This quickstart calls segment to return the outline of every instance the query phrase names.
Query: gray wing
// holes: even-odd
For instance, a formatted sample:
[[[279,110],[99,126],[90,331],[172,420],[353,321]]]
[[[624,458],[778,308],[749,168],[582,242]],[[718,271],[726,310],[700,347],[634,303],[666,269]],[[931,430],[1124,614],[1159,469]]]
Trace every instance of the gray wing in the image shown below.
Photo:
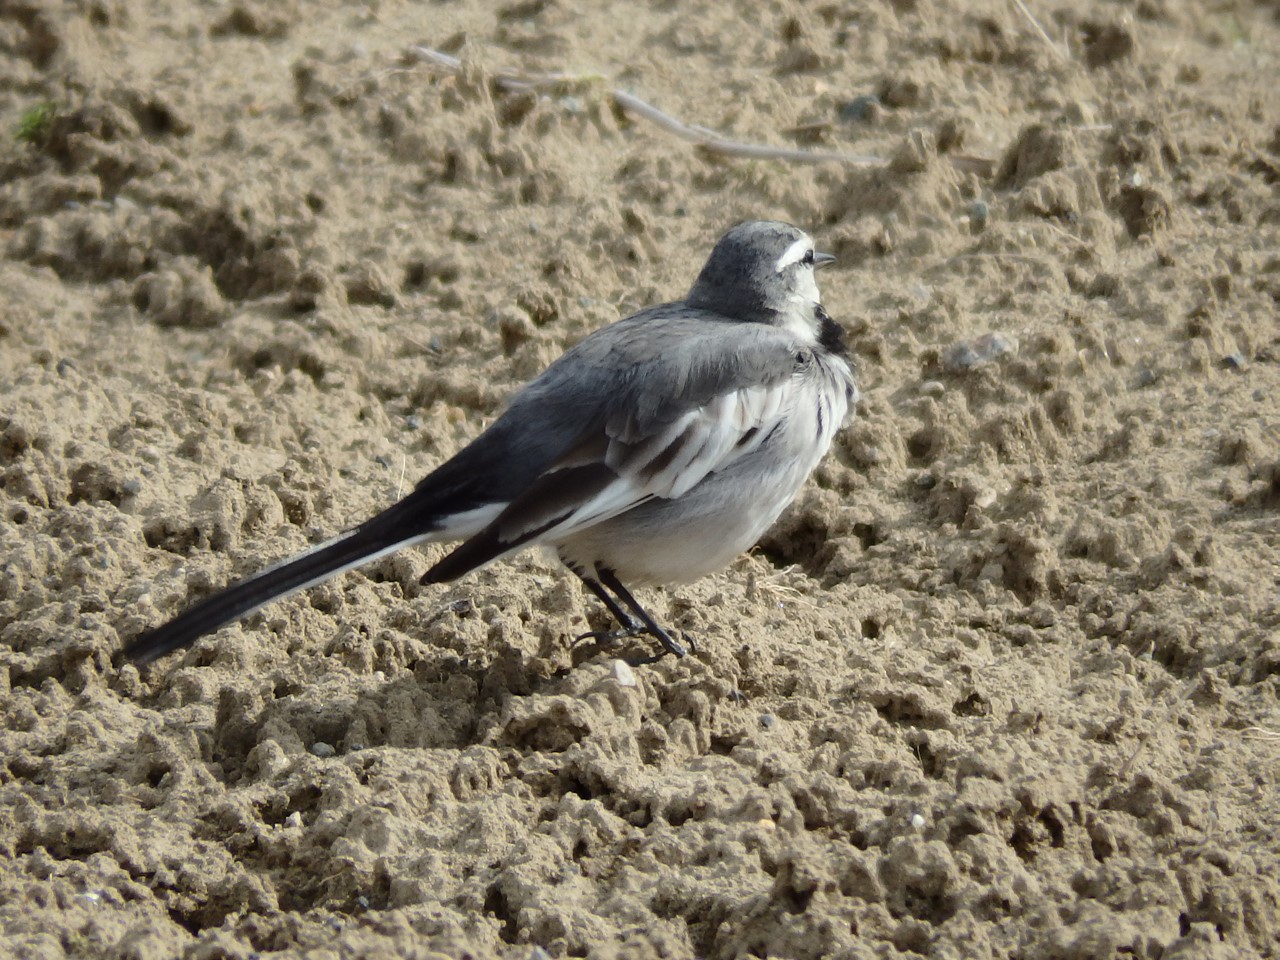
[[[757,449],[790,414],[800,386],[795,371],[807,362],[792,336],[763,324],[734,323],[709,315],[689,316],[687,310],[659,307],[625,320],[581,342],[520,393],[491,430],[504,429],[504,421],[525,424],[525,434],[542,428],[562,432],[564,423],[546,423],[547,410],[574,422],[573,441],[534,472],[495,518],[425,574],[424,582],[446,581],[532,542],[556,542],[656,497],[680,497],[708,475]]]

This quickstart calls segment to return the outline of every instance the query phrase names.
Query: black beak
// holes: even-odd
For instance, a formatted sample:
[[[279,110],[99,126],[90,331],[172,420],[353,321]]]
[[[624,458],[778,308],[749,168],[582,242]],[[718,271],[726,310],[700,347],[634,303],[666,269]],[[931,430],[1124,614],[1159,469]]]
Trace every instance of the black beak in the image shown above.
[[[829,264],[835,262],[837,258],[833,255],[828,253],[815,251],[814,256],[814,265],[815,269]]]

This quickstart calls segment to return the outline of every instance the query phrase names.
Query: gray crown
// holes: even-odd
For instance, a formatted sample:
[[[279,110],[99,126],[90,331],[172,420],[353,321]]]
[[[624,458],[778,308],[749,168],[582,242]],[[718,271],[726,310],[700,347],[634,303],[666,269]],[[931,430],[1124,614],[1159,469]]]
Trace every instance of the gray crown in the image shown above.
[[[792,225],[778,221],[749,221],[735,226],[725,233],[715,246],[686,299],[689,306],[718,313],[736,320],[771,322],[777,314],[787,309],[790,301],[799,291],[800,272],[804,265],[798,263],[778,271],[778,260],[798,242],[808,238],[805,233]]]

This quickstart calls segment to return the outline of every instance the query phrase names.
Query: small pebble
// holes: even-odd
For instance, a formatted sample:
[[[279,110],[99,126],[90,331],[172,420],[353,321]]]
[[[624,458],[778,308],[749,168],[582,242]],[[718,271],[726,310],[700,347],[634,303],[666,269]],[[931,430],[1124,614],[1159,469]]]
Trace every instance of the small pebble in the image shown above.
[[[995,503],[997,498],[997,494],[995,490],[985,486],[978,489],[975,493],[973,500],[974,505],[983,510],[987,509]]]
[[[336,752],[335,748],[326,742],[322,741],[317,741],[311,745],[310,752],[315,756],[321,758],[328,758],[334,756]]]
[[[559,99],[558,103],[560,107],[568,113],[573,114],[579,114],[583,112],[583,107],[582,102],[579,98],[572,96],[564,96]]]
[[[871,122],[878,118],[883,110],[880,99],[874,95],[863,95],[855,98],[842,106],[839,112],[839,118],[846,122]]]
[[[989,206],[985,201],[975,200],[968,206],[967,213],[971,233],[979,233],[986,229],[989,216]]]
[[[417,414],[411,414],[405,417],[405,426],[409,429],[415,431],[421,430],[423,425],[422,419]]]
[[[911,820],[911,825],[914,829],[919,830],[923,828],[926,822],[924,817],[918,813],[912,815]]]
[[[1017,346],[1016,340],[1001,333],[993,332],[974,338],[958,342],[950,346],[943,352],[942,361],[945,368],[952,372],[963,372],[977,368],[1004,354],[1016,352]]]
[[[296,811],[290,813],[284,822],[284,826],[288,828],[300,828],[303,824],[302,818],[300,812]]]
[[[1154,370],[1148,367],[1144,367],[1138,370],[1137,377],[1137,387],[1141,388],[1153,385],[1158,381],[1159,377],[1158,373]]]
[[[1223,365],[1228,369],[1243,371],[1248,367],[1248,360],[1241,352],[1234,352],[1223,358]]]
[[[612,671],[613,677],[619,686],[633,688],[637,686],[637,682],[635,674],[631,666],[621,659],[614,659],[612,662]]]
[[[945,391],[945,386],[941,381],[935,380],[929,380],[921,383],[920,388],[920,392],[926,396],[935,397],[942,395]]]
[[[993,561],[985,565],[979,573],[979,579],[994,582],[1002,582],[1004,578],[1004,569],[1001,563]]]
[[[771,714],[767,713],[760,716],[760,724],[765,729],[772,729],[776,724],[776,718]]]
[[[135,479],[131,479],[124,482],[121,488],[123,493],[128,496],[136,496],[142,491],[143,487],[141,480]]]

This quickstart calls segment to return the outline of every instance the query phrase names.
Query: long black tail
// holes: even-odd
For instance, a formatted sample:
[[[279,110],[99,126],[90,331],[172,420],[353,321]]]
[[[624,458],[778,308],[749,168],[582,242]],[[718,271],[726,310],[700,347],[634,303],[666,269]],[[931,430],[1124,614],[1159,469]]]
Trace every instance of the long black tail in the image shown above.
[[[123,657],[138,663],[148,663],[194,641],[203,635],[245,616],[273,600],[284,597],[407,545],[428,539],[420,526],[400,522],[395,506],[384,513],[332,540],[237,583],[197,603],[169,622],[145,633],[123,650]]]

